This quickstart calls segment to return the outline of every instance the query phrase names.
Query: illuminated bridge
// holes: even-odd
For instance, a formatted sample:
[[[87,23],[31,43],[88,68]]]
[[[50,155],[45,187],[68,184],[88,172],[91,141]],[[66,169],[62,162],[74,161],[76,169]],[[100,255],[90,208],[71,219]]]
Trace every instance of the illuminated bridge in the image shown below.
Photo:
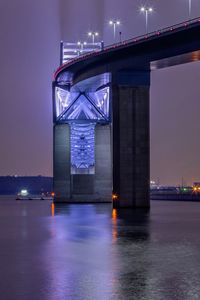
[[[195,19],[177,25],[106,47],[101,47],[89,53],[82,54],[63,63],[55,73],[53,84],[54,126],[54,180],[55,202],[109,202],[113,200],[114,207],[149,207],[149,101],[150,73],[152,69],[157,69],[179,64],[200,60],[200,19]]]

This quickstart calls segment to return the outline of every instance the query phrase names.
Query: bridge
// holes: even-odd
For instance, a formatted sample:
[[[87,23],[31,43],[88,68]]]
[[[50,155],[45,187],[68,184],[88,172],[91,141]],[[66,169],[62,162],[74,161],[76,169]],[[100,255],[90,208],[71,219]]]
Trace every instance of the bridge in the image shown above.
[[[200,60],[200,18],[198,18],[128,40],[102,48],[97,51],[78,56],[61,65],[54,74],[53,86],[54,138],[54,180],[55,202],[109,202],[113,201],[114,207],[149,207],[149,171],[150,167],[149,158],[150,147],[149,142],[149,104],[150,74],[151,70],[163,68],[174,65]]]

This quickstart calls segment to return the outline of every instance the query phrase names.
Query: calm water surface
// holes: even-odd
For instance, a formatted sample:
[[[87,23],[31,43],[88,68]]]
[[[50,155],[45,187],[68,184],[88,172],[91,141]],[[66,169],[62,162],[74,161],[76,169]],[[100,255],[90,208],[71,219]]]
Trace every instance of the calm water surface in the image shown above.
[[[47,201],[30,201],[0,200],[0,300],[8,300],[80,300],[141,300],[186,300],[200,299],[200,203],[176,202],[165,202],[153,201],[150,212],[134,211],[122,211],[112,210],[110,205],[74,205],[52,207],[51,202]]]

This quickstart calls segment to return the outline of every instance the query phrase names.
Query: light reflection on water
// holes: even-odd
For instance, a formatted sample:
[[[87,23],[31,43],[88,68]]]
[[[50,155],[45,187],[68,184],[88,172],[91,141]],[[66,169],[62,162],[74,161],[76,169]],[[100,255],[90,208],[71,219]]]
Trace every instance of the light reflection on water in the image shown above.
[[[143,300],[200,299],[200,288],[199,284],[200,272],[200,240],[199,236],[200,220],[200,203],[153,202],[150,212],[142,210],[115,210],[109,204],[87,205],[54,205],[47,201],[6,201],[0,201],[0,232],[1,242],[0,253],[1,279],[0,283],[1,299],[55,300],[91,300],[127,300],[131,299]]]

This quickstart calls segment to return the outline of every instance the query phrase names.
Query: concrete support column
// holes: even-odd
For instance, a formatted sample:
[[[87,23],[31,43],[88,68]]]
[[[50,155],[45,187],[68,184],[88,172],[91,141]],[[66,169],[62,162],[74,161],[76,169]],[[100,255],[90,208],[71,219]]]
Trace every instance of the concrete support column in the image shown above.
[[[55,195],[54,202],[79,203],[85,203],[112,202],[112,170],[111,147],[111,132],[110,125],[104,125],[104,126],[97,124],[95,130],[95,174],[81,174],[71,175],[70,168],[70,127],[66,124],[54,126],[54,189]]]
[[[108,125],[103,125],[105,126],[98,125],[96,126],[95,147],[95,175],[94,190],[95,190],[94,194],[97,199],[101,202],[111,202],[112,200],[112,170],[111,147],[111,128],[110,124]]]
[[[54,164],[53,168],[54,176],[54,189],[55,195],[54,202],[64,202],[68,199],[70,198],[70,130],[69,125],[65,124],[61,125],[55,125],[54,128]]]
[[[72,175],[71,178],[71,199],[69,199],[69,202],[78,203],[76,202],[84,203],[112,202],[112,169],[111,150],[111,146],[110,125],[103,125],[97,124],[95,130],[95,174],[85,175],[86,174]]]
[[[136,74],[134,73],[128,74],[128,81],[123,81],[127,74],[120,74],[119,78],[123,79],[113,83],[112,94],[113,116],[113,192],[117,195],[117,199],[113,201],[114,207],[149,207],[149,168],[149,156],[149,88],[149,72],[142,74]]]

